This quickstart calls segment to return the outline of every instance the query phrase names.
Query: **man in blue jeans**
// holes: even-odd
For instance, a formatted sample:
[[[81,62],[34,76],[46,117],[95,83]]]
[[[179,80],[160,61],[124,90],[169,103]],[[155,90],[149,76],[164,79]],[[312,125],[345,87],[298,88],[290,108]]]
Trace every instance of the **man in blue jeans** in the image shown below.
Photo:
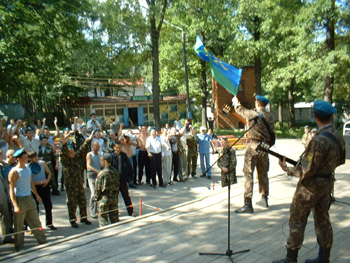
[[[201,167],[202,175],[199,177],[203,177],[207,176],[209,180],[210,178],[211,180],[211,169],[209,169],[206,173],[206,171],[210,166],[210,144],[212,144],[212,137],[208,134],[206,132],[206,128],[202,126],[201,128],[200,126],[200,134],[197,135],[199,142],[200,165]],[[204,164],[204,160],[205,158],[205,162]]]

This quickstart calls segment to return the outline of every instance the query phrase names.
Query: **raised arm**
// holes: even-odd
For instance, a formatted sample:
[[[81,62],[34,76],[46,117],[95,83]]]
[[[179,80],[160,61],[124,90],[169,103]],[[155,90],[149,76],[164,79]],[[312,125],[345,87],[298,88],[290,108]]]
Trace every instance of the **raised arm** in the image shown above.
[[[42,122],[42,126],[39,133],[39,136],[43,134],[44,133],[44,129],[46,122],[46,118],[43,118]]]
[[[54,124],[56,131],[56,133],[53,137],[53,139],[61,137],[60,136],[60,132],[59,128],[57,124],[57,117],[54,117]]]

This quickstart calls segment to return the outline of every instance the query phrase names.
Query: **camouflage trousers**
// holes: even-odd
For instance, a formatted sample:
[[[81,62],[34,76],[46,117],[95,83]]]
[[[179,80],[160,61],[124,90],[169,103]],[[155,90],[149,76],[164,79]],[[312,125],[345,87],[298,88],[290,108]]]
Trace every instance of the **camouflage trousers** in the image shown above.
[[[236,173],[235,171],[231,172],[230,170],[230,173],[225,173],[221,172],[221,183],[222,187],[228,186],[229,184],[229,180],[228,180],[230,177],[230,183],[232,184],[236,184],[237,182]]]
[[[109,224],[109,220],[111,225],[112,224],[119,221],[118,200],[118,195],[115,197],[107,197],[103,196],[101,200],[98,203],[98,214],[99,226],[101,227]]]
[[[252,198],[253,194],[253,174],[256,166],[257,170],[257,173],[259,185],[259,192],[264,196],[268,196],[269,192],[269,182],[268,178],[269,162],[268,156],[266,153],[261,155],[257,153],[255,149],[257,145],[253,144],[248,144],[245,154],[244,163],[244,167],[243,169],[245,181],[245,185],[244,198]]]
[[[198,152],[193,153],[193,152],[188,151],[187,158],[187,174],[186,172],[187,177],[191,174],[193,176],[197,175],[196,174],[197,162],[198,156]]]
[[[332,184],[321,188],[321,191],[314,193],[300,183],[298,183],[290,209],[289,227],[290,229],[289,237],[287,241],[287,245],[291,250],[299,249],[302,245],[304,237],[304,233],[308,217],[311,211],[313,215],[314,219],[315,231],[320,248],[331,248],[333,241],[333,232],[328,211],[329,211],[331,200],[330,193],[331,195]]]
[[[87,216],[87,204],[85,192],[83,185],[84,184],[79,184],[79,186],[72,186],[66,185],[67,204],[69,216],[69,220],[71,221],[75,221],[76,219],[76,210],[79,205],[80,214],[80,218],[84,220]]]

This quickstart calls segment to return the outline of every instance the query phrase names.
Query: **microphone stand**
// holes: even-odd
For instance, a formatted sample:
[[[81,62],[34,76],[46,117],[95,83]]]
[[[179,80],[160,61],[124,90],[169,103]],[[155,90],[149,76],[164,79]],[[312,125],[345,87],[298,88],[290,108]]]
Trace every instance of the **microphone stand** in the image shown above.
[[[234,252],[230,249],[230,201],[231,181],[230,171],[230,167],[229,165],[228,172],[228,209],[227,214],[228,212],[227,232],[227,248],[226,253],[216,253],[200,252],[199,255],[207,255],[224,256],[228,256],[232,263],[233,263],[232,255],[249,252],[250,250],[251,249],[247,249]],[[257,124],[257,117],[256,119],[252,119],[254,120],[254,124],[247,129],[237,140],[237,141],[230,146],[225,150],[229,155],[229,164],[231,164],[231,150],[234,145],[250,130]],[[223,157],[223,155],[217,159],[205,172],[205,173],[210,169]]]

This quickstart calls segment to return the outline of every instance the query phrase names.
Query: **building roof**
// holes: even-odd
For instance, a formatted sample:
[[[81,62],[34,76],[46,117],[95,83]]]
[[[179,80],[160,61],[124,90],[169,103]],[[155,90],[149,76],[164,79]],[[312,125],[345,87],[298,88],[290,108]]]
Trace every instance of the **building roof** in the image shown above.
[[[152,96],[108,96],[104,97],[82,97],[77,101],[77,105],[81,105],[100,104],[113,104],[118,103],[120,104],[130,102],[153,102]],[[182,101],[186,100],[186,95],[169,96],[161,95],[160,97],[160,101],[167,101],[169,102]]]

